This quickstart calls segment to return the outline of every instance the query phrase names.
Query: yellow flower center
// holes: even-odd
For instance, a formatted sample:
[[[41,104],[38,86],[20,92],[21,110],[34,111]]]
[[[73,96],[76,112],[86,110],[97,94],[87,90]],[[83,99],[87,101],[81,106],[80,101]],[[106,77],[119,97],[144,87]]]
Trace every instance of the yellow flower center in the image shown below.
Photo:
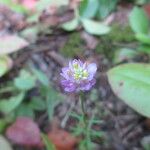
[[[88,75],[88,74],[87,70],[86,70],[82,68],[76,63],[74,64],[73,65],[73,70],[74,68],[73,76],[75,80],[80,80],[87,79]]]

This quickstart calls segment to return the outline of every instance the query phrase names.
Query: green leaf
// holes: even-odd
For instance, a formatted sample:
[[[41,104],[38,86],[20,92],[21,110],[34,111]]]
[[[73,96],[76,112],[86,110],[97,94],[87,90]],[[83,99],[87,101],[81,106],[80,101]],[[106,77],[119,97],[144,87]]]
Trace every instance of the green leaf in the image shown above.
[[[56,150],[55,146],[54,145],[49,139],[47,135],[43,134],[41,134],[42,138],[46,148],[46,150]]]
[[[46,108],[46,106],[45,101],[40,99],[41,98],[35,97],[32,99],[31,100],[28,106],[33,109],[39,111],[45,110]]]
[[[135,110],[141,114],[147,117],[150,117],[150,66],[149,64],[131,63],[132,64],[127,64],[118,66],[112,69],[108,72],[108,76],[109,82],[115,94],[127,104]]]
[[[117,4],[118,0],[98,0],[99,4],[98,7],[99,5],[99,14],[102,19],[103,19],[108,16],[110,12],[114,10]]]
[[[12,66],[12,61],[10,57],[8,56],[3,56],[5,55],[1,56],[0,57],[0,77],[1,77],[6,73],[7,73]]]
[[[16,35],[7,35],[3,36],[0,36],[0,55],[9,54],[13,52],[17,51],[27,46],[28,46],[29,43],[27,41],[20,37]]]
[[[132,49],[127,48],[123,48],[118,50],[117,50],[115,54],[114,62],[117,63],[124,61],[128,61],[133,59],[134,57],[135,59],[135,55],[136,57],[138,53],[136,53],[138,52]]]
[[[150,45],[142,45],[138,47],[138,51],[143,52],[149,54],[150,54]]]
[[[16,117],[21,117],[19,116],[23,117],[21,116],[29,117],[33,119],[35,118],[35,115],[33,109],[29,107],[29,106],[25,104],[22,104],[17,108],[15,114],[16,112]]]
[[[28,11],[25,7],[20,4],[18,4],[14,2],[11,0],[0,0],[0,3],[6,5],[12,10],[19,13],[23,13],[24,14],[28,12]]]
[[[134,8],[131,13],[129,17],[130,24],[132,29],[133,29],[134,32],[139,33],[146,33],[147,35],[149,28],[149,21],[147,16],[146,15],[146,14],[142,8],[134,7]]]
[[[53,119],[54,111],[55,108],[60,101],[59,100],[58,94],[55,90],[51,89],[47,89],[46,94],[46,103],[48,115],[49,120],[52,120]]]
[[[97,22],[89,19],[84,19],[86,18],[83,19],[82,17],[82,20],[81,20],[86,31],[91,34],[96,35],[101,35],[106,34],[110,31],[110,27],[107,26],[102,23]]]
[[[143,44],[147,44],[150,45],[150,36],[148,35],[143,34],[139,33],[137,34],[136,35],[136,39],[143,43]]]
[[[68,5],[69,4],[69,0],[40,0],[39,2],[38,0],[36,7],[38,11],[42,11],[48,7],[53,6],[59,7],[64,5]]]
[[[17,88],[21,90],[29,90],[35,87],[35,84],[36,80],[35,76],[34,76],[25,70],[21,70],[19,77],[15,78],[14,83]]]
[[[0,119],[0,132],[1,134],[7,125],[7,122],[3,119]]]
[[[80,16],[82,16],[82,15],[87,7],[88,5],[88,0],[83,0],[80,2],[79,9]]]
[[[10,113],[11,112],[15,109],[20,105],[24,98],[24,93],[21,93],[16,96],[12,97],[8,99],[4,99],[0,100],[0,111],[1,111],[6,114]]]
[[[0,136],[0,150],[13,150],[9,142],[1,135]]]
[[[47,76],[41,71],[34,68],[33,67],[32,71],[35,76],[40,82],[42,84],[45,86],[49,86],[49,80]]]
[[[30,43],[34,43],[37,39],[37,36],[39,32],[39,30],[38,26],[32,26],[34,27],[29,27],[20,32],[21,36],[28,40]]]
[[[76,29],[78,26],[79,22],[80,21],[76,18],[72,20],[63,24],[62,23],[62,28],[67,31],[72,31]]]
[[[80,8],[81,13],[80,11],[81,17],[87,18],[91,18],[95,16],[99,6],[98,1],[99,0],[88,0],[87,2],[84,0],[85,1],[82,1],[86,3],[84,7],[86,7],[81,9],[85,9],[81,11],[81,10]]]

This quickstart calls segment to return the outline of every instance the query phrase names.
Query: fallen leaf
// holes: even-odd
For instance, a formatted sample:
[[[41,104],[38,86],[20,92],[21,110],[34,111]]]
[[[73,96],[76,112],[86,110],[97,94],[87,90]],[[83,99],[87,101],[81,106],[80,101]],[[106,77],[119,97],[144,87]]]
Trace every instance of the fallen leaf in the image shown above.
[[[28,46],[29,43],[27,41],[16,35],[7,35],[3,36],[0,36],[0,55],[7,54],[17,51],[27,46]]]
[[[52,143],[56,146],[56,150],[74,150],[74,148],[78,141],[76,138],[69,133],[63,130],[57,129],[54,130],[48,133],[48,137]]]
[[[9,139],[14,143],[19,145],[32,146],[38,147],[41,146],[40,130],[37,125],[32,119],[25,117],[20,117],[18,118],[17,118],[16,122],[9,127],[6,132],[6,134],[8,138]]]

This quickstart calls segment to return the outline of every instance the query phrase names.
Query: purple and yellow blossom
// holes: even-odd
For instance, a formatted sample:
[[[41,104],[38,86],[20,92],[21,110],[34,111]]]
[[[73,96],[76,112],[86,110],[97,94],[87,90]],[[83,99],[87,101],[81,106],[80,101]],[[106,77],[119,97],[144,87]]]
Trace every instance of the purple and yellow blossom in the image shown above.
[[[84,64],[81,60],[76,60],[76,59],[74,60],[69,62],[69,66],[67,67],[62,68],[61,76],[64,78],[61,80],[61,84],[66,92],[73,92],[86,91],[90,90],[95,83],[96,82],[94,78],[94,76],[97,70],[97,65],[94,63],[89,63],[85,62]]]

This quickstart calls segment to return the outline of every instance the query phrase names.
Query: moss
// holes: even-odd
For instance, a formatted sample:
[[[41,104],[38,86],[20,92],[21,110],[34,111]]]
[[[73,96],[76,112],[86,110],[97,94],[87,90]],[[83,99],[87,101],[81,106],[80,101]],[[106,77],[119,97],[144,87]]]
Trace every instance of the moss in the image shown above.
[[[110,33],[106,35],[100,37],[100,41],[97,47],[96,48],[96,52],[99,53],[106,55],[104,56],[111,60],[113,59],[115,50],[119,47],[116,46],[116,44],[122,43],[120,44],[125,43],[133,42],[135,39],[135,38],[134,34],[129,26],[123,27],[120,26],[115,24],[116,25],[113,25]]]
[[[82,45],[83,42],[80,36],[80,33],[76,32],[73,33],[72,32],[70,36],[69,34],[68,40],[63,48],[62,47],[60,51],[61,53],[61,54],[67,57],[73,57],[82,53],[82,47],[83,43]]]
[[[112,26],[112,28],[111,32],[107,35],[105,35],[109,37],[106,37],[114,42],[131,42],[135,40],[135,38],[134,34],[131,29],[130,26],[123,26],[123,27],[119,25],[115,24]]]
[[[116,47],[112,46],[112,44],[110,40],[103,38],[102,37],[99,43],[96,48],[96,52],[101,54],[105,55],[106,58],[111,59],[113,58],[113,53],[115,52],[113,52],[115,48]]]

